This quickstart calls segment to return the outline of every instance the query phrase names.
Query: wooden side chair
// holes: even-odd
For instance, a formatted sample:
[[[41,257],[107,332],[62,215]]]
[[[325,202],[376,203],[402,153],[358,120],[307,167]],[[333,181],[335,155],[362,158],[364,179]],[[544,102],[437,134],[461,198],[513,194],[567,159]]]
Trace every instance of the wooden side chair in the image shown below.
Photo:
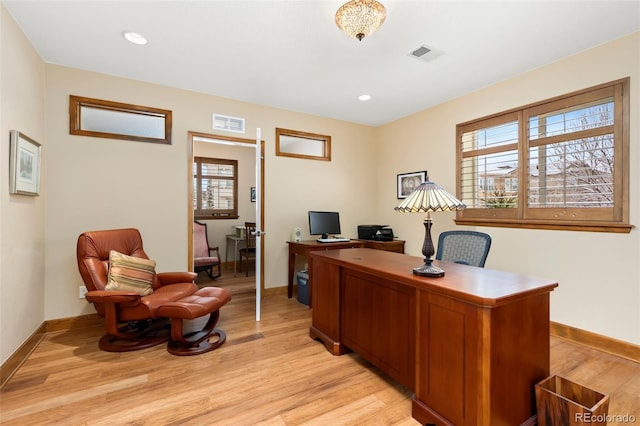
[[[214,247],[209,246],[207,234],[207,226],[205,223],[194,221],[193,228],[194,271],[196,272],[205,271],[210,278],[214,279],[221,276],[221,259],[218,246]],[[214,276],[214,269],[216,270]]]
[[[240,263],[239,261],[240,272],[243,268],[243,261],[246,267],[245,276],[248,276],[249,270],[249,265],[252,261],[255,265],[256,248],[256,239],[255,235],[256,227],[256,222],[245,222],[245,246],[239,250]]]

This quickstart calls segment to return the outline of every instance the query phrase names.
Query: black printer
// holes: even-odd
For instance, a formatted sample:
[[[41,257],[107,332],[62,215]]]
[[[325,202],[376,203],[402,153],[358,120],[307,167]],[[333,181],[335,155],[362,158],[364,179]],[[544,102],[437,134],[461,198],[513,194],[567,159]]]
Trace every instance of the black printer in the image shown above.
[[[394,238],[393,232],[391,228],[388,228],[388,225],[358,225],[358,239],[372,240],[381,241],[392,241]]]

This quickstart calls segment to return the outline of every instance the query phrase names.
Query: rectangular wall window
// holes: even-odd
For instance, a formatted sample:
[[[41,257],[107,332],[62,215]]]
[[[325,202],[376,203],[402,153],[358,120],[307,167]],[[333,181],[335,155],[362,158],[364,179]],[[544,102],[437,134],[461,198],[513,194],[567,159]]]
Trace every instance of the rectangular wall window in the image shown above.
[[[193,166],[194,182],[194,215],[196,219],[234,219],[238,217],[237,198],[237,185],[238,167],[237,160],[231,160],[200,157],[195,157]]]
[[[458,142],[458,194],[469,208],[458,213],[457,223],[464,224],[621,232],[629,232],[631,227],[628,223],[629,137],[629,79],[624,79],[538,103],[457,126]]]

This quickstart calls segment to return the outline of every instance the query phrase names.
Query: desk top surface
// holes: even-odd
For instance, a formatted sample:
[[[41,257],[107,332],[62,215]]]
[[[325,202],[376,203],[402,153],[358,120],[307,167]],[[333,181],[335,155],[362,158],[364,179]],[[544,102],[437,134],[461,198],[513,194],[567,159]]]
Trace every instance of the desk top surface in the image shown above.
[[[413,274],[413,268],[421,266],[424,262],[423,258],[397,253],[364,248],[353,248],[323,251],[314,251],[309,255],[352,269],[389,279],[418,288],[423,288],[431,291],[456,297],[475,303],[487,306],[496,306],[519,298],[552,291],[559,284],[551,279],[534,277],[508,272],[434,260],[433,264],[445,270],[445,276],[440,278],[421,277]]]
[[[289,241],[286,242],[291,245],[310,246],[326,247],[328,248],[332,246],[343,245],[352,245],[356,244],[363,245],[364,243],[360,240],[351,239],[348,241],[324,242],[319,242],[316,240]]]

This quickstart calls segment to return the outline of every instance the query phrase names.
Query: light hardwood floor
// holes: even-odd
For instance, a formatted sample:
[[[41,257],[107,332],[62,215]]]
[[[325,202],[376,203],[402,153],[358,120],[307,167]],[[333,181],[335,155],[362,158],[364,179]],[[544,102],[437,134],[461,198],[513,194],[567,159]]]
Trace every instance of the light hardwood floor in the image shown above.
[[[285,295],[266,297],[262,304],[262,322],[255,322],[252,278],[223,278],[214,283],[232,290],[233,300],[222,309],[219,327],[227,331],[227,341],[220,349],[198,356],[178,357],[168,354],[164,345],[129,353],[109,353],[100,351],[96,346],[103,329],[96,327],[48,334],[0,394],[0,422],[4,425],[161,425],[418,425],[411,415],[411,392],[394,382],[355,354],[333,357],[322,344],[309,338],[310,309]],[[640,364],[560,339],[551,338],[552,372],[610,395],[609,414],[634,416],[640,426]]]

